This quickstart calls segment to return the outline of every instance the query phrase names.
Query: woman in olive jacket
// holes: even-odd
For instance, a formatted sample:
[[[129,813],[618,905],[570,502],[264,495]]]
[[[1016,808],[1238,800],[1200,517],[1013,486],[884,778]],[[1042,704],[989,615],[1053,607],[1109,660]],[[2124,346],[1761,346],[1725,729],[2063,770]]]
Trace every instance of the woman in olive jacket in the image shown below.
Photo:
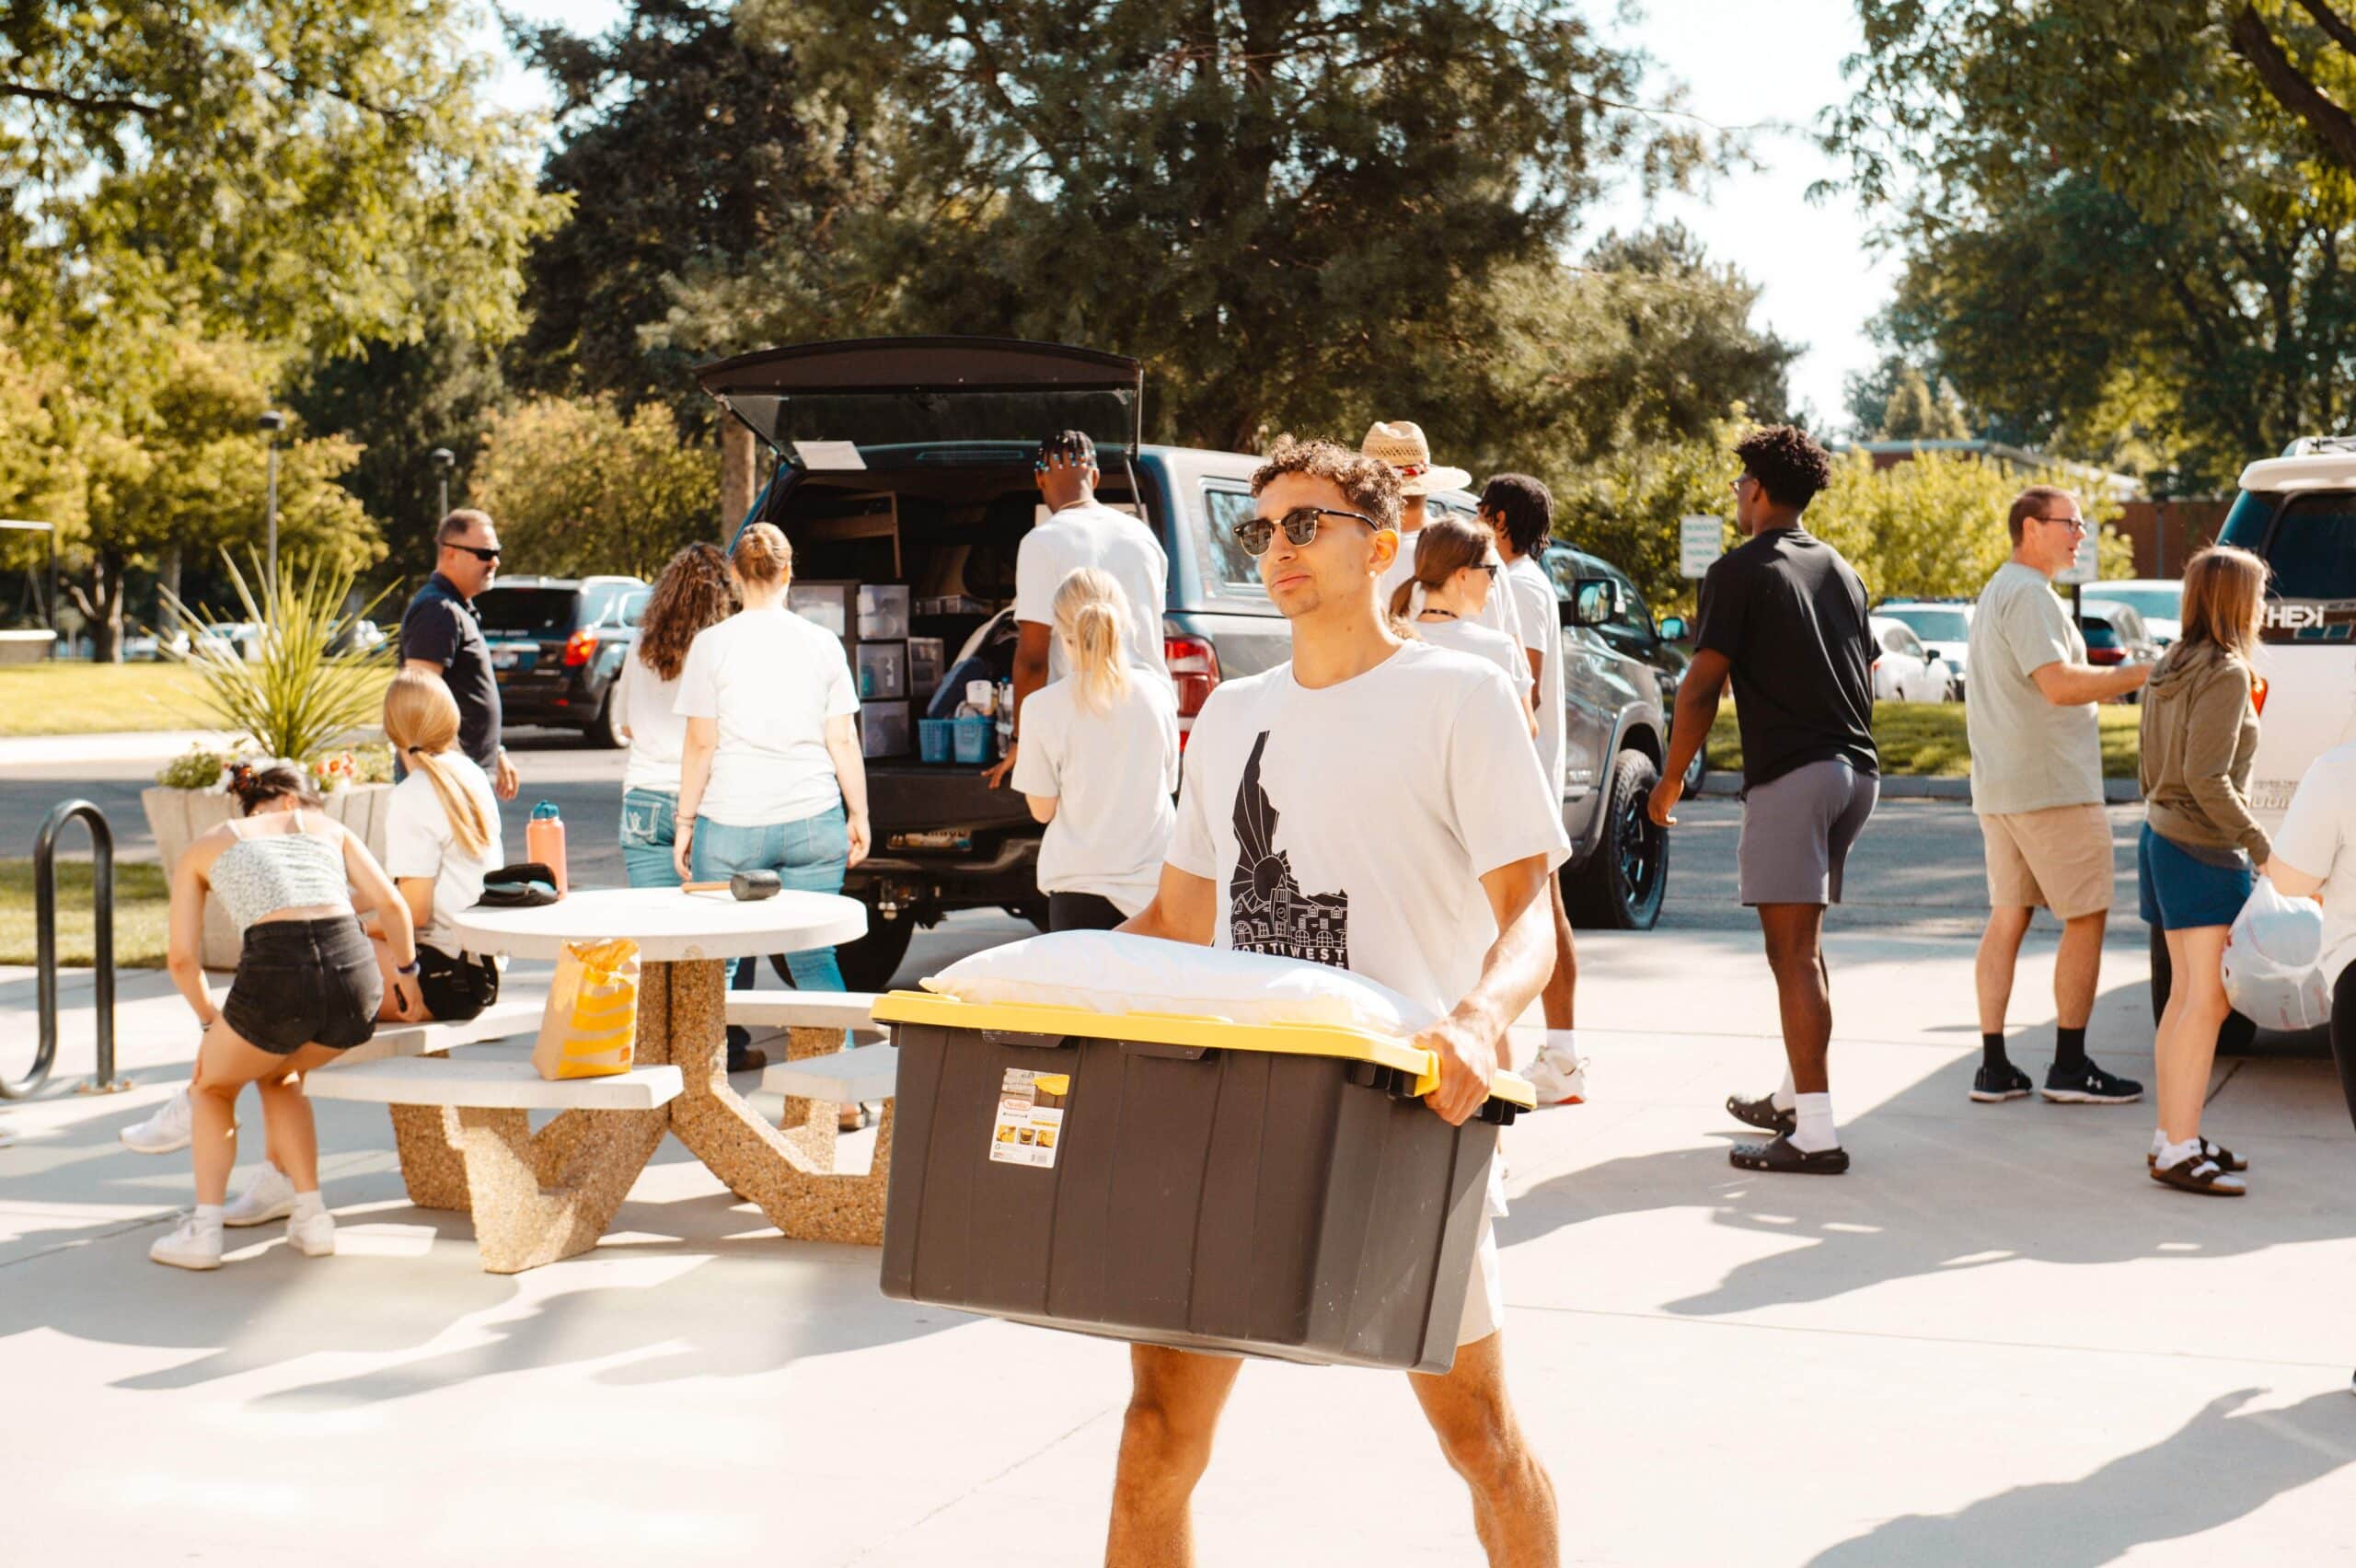
[[[2223,986],[2222,961],[2229,929],[2271,853],[2268,836],[2249,810],[2246,790],[2257,744],[2261,688],[2251,663],[2262,612],[2267,567],[2257,556],[2230,547],[2215,547],[2195,555],[2185,573],[2182,637],[2158,663],[2145,689],[2141,724],[2141,781],[2148,813],[2137,852],[2142,917],[2163,932],[2174,979],[2154,1041],[2159,1116],[2148,1168],[2153,1179],[2178,1189],[2214,1195],[2241,1195],[2246,1161],[2200,1136],[2200,1120],[2219,1029],[2230,1009]]]

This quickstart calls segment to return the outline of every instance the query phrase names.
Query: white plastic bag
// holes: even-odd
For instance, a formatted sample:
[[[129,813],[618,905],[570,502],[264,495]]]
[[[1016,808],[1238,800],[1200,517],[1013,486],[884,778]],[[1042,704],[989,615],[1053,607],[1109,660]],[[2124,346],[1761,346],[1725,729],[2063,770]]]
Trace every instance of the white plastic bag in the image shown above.
[[[2223,987],[2234,1008],[2263,1028],[2285,1032],[2304,1031],[2329,1021],[2330,996],[2320,964],[2323,933],[2323,913],[2314,901],[2286,897],[2262,875],[2230,928],[2223,963]]]

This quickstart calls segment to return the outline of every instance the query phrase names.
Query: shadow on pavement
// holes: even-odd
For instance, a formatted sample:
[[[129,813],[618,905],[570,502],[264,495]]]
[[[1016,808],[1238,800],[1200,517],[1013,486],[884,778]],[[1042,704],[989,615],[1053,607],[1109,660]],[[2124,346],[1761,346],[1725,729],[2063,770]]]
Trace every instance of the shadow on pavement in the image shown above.
[[[1913,1568],[1978,1568],[1990,1563],[2038,1563],[2042,1568],[2091,1568],[2117,1561],[2141,1545],[2198,1535],[2242,1518],[2282,1493],[2321,1480],[2356,1460],[2348,1393],[2338,1390],[2318,1394],[2287,1409],[2240,1412],[2258,1391],[2246,1389],[2213,1400],[2175,1433],[2150,1447],[2121,1456],[2081,1479],[2015,1487],[1946,1516],[1900,1516],[1813,1557],[1809,1568],[1874,1568],[1896,1562]],[[2119,1505],[2123,1499],[2166,1499],[2159,1508]]]

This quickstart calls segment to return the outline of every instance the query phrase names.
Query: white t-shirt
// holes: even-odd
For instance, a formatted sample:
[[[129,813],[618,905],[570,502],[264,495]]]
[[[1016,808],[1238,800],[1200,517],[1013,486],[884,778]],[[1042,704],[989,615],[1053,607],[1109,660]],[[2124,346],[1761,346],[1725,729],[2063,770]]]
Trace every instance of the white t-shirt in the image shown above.
[[[1168,558],[1151,529],[1129,514],[1091,501],[1053,513],[1022,538],[1018,551],[1015,619],[1054,628],[1054,596],[1072,571],[1090,566],[1104,570],[1120,584],[1129,603],[1130,623],[1126,647],[1129,663],[1168,679],[1162,618],[1167,600]],[[1050,636],[1049,680],[1060,681],[1068,671],[1062,647]]]
[[[482,854],[469,857],[460,844],[433,782],[422,770],[413,769],[391,790],[387,823],[385,869],[393,879],[432,878],[432,922],[415,935],[419,944],[454,957],[462,955],[463,944],[450,928],[450,917],[478,904],[489,872],[505,864],[498,803],[491,780],[474,761],[455,749],[437,755],[436,761],[477,801],[491,834]]]
[[[1037,871],[1040,891],[1092,894],[1108,899],[1126,915],[1134,915],[1152,900],[1172,833],[1180,751],[1174,696],[1168,684],[1149,679],[1133,679],[1125,697],[1101,714],[1080,702],[1077,681],[1060,681],[1034,693],[1022,709],[1023,743],[1018,749],[1013,786],[1025,796],[1053,796],[1059,801],[1039,849]]]
[[[1516,694],[1525,698],[1531,682],[1528,663],[1519,644],[1503,633],[1472,621],[1460,619],[1417,620],[1412,623],[1414,633],[1424,642],[1473,655],[1497,666],[1504,673]]]
[[[1535,741],[1541,763],[1559,800],[1563,792],[1566,767],[1564,700],[1565,656],[1560,605],[1552,579],[1537,559],[1526,554],[1508,565],[1499,586],[1515,601],[1520,646],[1542,656],[1537,699],[1538,729]]]
[[[1480,876],[1526,857],[1543,855],[1550,870],[1567,858],[1569,844],[1537,764],[1522,707],[1495,666],[1449,650],[1410,642],[1375,668],[1334,687],[1303,688],[1288,664],[1216,686],[1190,733],[1170,865],[1215,882],[1219,899],[1214,945],[1299,958],[1351,969],[1445,1014],[1473,986],[1496,931]]]
[[[679,678],[675,711],[684,718],[715,719],[719,743],[699,813],[722,824],[751,828],[800,820],[832,809],[842,801],[832,758],[824,743],[826,720],[858,714],[859,701],[841,640],[782,606],[742,612],[697,634]]]
[[[687,721],[676,709],[679,682],[664,680],[631,650],[627,656],[614,692],[616,725],[629,730],[629,746],[623,782],[623,789],[653,790],[676,795],[679,791]]]
[[[2335,986],[2347,966],[2356,963],[2356,743],[2347,743],[2325,753],[2312,764],[2301,780],[2281,825],[2272,839],[2272,854],[2293,869],[2325,879],[2318,892],[2325,921],[2321,971],[2327,986]]]
[[[1387,614],[1398,588],[1412,577],[1418,534],[1402,534],[1399,552],[1391,567],[1386,570],[1378,586],[1378,605]],[[1520,640],[1521,635],[1514,595],[1493,590],[1480,617],[1474,617],[1475,623]]]

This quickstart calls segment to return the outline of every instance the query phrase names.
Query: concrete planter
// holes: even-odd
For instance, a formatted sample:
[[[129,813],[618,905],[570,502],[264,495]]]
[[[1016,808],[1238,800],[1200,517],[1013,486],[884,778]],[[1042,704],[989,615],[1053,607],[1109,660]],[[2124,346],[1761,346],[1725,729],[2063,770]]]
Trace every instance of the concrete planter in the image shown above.
[[[156,787],[142,791],[142,803],[167,877],[191,842],[237,814],[236,798],[222,790],[197,790]],[[379,784],[354,785],[326,797],[326,812],[356,835],[381,862],[385,855],[391,786]],[[217,900],[207,900],[201,961],[207,969],[234,969],[241,950],[241,940]]]

